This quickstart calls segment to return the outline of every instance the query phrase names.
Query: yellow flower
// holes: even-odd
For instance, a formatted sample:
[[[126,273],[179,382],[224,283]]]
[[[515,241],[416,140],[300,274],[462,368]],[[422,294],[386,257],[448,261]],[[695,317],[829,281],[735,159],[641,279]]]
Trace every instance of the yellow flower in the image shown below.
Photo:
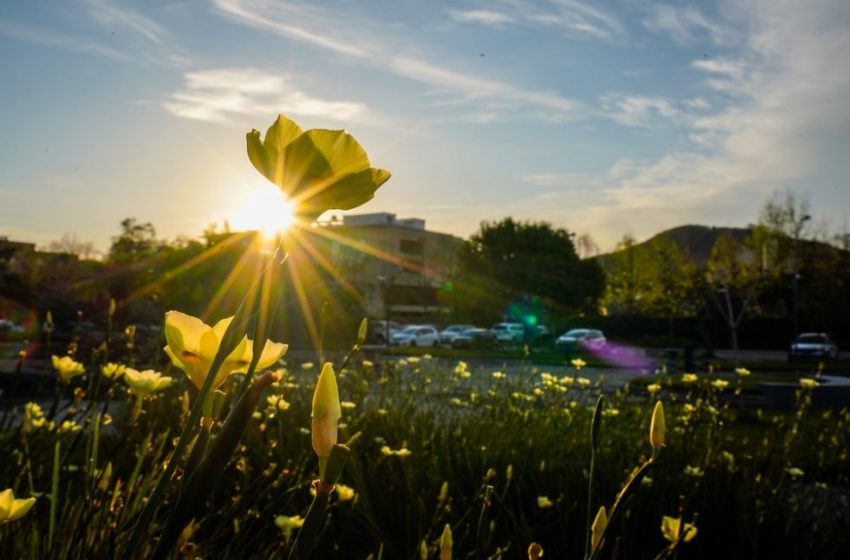
[[[43,411],[39,404],[35,402],[27,402],[24,406],[23,431],[28,433],[35,429],[41,428],[47,424]]]
[[[324,364],[318,380],[316,386],[312,402],[312,442],[314,450],[319,458],[325,458],[329,457],[333,448],[337,444],[338,432],[338,423],[341,416],[341,408],[337,383],[332,365],[328,362]]]
[[[671,543],[676,543],[680,541],[685,542],[689,542],[697,535],[697,529],[692,523],[685,523],[682,528],[681,518],[675,518],[668,516],[663,516],[661,527],[661,531],[665,539]]]
[[[59,427],[59,433],[71,433],[79,431],[82,428],[72,420],[64,420]]]
[[[719,390],[722,390],[728,387],[729,383],[728,381],[720,379],[717,379],[711,382],[712,386]]]
[[[301,516],[296,515],[294,516],[277,516],[275,519],[275,525],[280,528],[286,540],[290,538],[293,530],[302,527],[304,520]]]
[[[104,376],[110,379],[116,379],[124,374],[126,368],[123,364],[119,364],[110,362],[102,366],[101,371]]]
[[[804,472],[802,469],[795,467],[791,467],[786,469],[787,473],[794,478],[796,478],[804,476]]]
[[[352,500],[356,494],[355,490],[348,486],[341,484],[336,484],[335,487],[338,499],[343,502]]]
[[[591,549],[595,549],[599,544],[606,526],[607,526],[607,515],[605,507],[601,506],[598,511],[591,526]]]
[[[348,410],[352,410],[356,408],[356,404],[354,402],[348,401],[344,401],[340,403],[341,408]]]
[[[740,367],[735,369],[735,371],[738,376],[745,377],[751,375],[751,371],[746,368]]]
[[[527,555],[530,560],[539,560],[544,554],[543,547],[538,543],[534,542],[527,548]]]
[[[647,391],[652,395],[656,394],[657,393],[661,390],[661,385],[656,383],[655,384],[651,384],[647,386]]]
[[[586,378],[580,377],[576,380],[581,387],[584,388],[588,387],[590,384],[590,380]]]
[[[537,504],[539,508],[543,509],[548,508],[553,506],[554,504],[548,496],[537,496]]]
[[[411,455],[411,451],[405,447],[403,447],[397,450],[392,450],[389,446],[385,445],[380,449],[381,453],[385,456],[397,456],[403,458]]]
[[[164,376],[160,373],[150,370],[138,371],[131,368],[126,368],[124,378],[126,383],[130,386],[130,390],[138,396],[143,396],[149,393],[156,392],[166,388],[172,384],[174,378]]]
[[[312,129],[305,132],[294,122],[280,114],[277,119],[267,131],[262,141],[258,130],[247,133],[247,148],[249,159],[257,170],[273,183],[280,187],[286,197],[295,205],[297,214],[312,222],[328,209],[348,210],[360,206],[373,198],[375,191],[390,178],[390,173],[382,169],[372,168],[366,152],[352,136],[343,130]]]
[[[36,498],[16,499],[12,489],[6,489],[0,493],[0,524],[17,520],[26,515],[36,501]]]
[[[697,466],[686,465],[684,469],[684,474],[698,478],[704,476],[704,471]]]
[[[692,373],[684,373],[682,376],[682,382],[687,384],[688,383],[692,383],[697,381],[698,377],[696,374]]]
[[[665,445],[665,430],[666,430],[663,406],[661,401],[657,401],[652,415],[650,427],[650,436],[649,436],[651,447],[654,449],[659,449]]]
[[[810,389],[815,388],[818,384],[818,380],[811,378],[799,378],[799,382],[802,387],[806,389]]]
[[[502,379],[506,376],[505,375],[503,372],[499,371],[494,371],[496,372],[492,372],[492,377],[495,379]]]
[[[176,311],[168,311],[165,317],[165,332],[168,345],[164,349],[174,365],[184,371],[194,385],[200,390],[203,385],[226,330],[233,317],[223,319],[211,327],[195,317]],[[230,374],[246,372],[253,356],[252,343],[247,337],[243,337],[222,364],[217,373],[211,389],[216,390],[224,383]],[[267,340],[257,366],[258,370],[266,368],[277,362],[287,349],[287,345]]]
[[[53,354],[52,359],[52,364],[59,374],[61,381],[67,383],[74,377],[84,374],[85,369],[84,365],[74,360],[69,356],[59,357]]]
[[[582,369],[585,365],[586,367],[586,362],[580,358],[575,358],[571,360],[571,364],[578,370]]]

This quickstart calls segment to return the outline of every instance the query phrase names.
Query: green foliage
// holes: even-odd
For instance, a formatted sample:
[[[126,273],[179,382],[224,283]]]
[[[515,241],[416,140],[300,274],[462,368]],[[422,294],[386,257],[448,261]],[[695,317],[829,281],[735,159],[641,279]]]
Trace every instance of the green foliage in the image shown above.
[[[453,281],[452,302],[459,306],[470,319],[493,322],[501,319],[509,310],[510,304],[518,302],[523,307],[539,305],[542,312],[564,314],[594,311],[604,285],[604,277],[596,261],[579,259],[574,246],[572,236],[567,230],[554,227],[546,222],[520,222],[507,218],[497,222],[483,222],[477,232],[471,236],[462,249],[460,258],[461,270],[457,279]],[[519,320],[532,313],[520,312],[512,319]],[[538,298],[539,304],[533,302],[533,298]]]
[[[314,557],[364,557],[383,548],[385,558],[413,558],[423,540],[434,555],[444,524],[451,524],[456,557],[485,557],[506,549],[506,557],[519,558],[531,542],[540,542],[548,556],[579,559],[584,548],[592,406],[603,385],[582,386],[561,380],[576,371],[551,370],[554,375],[530,368],[497,379],[486,369],[473,369],[469,377],[458,374],[453,364],[422,358],[400,362],[358,365],[339,371],[339,391],[344,402],[340,441],[360,433],[340,482],[356,492],[351,502],[332,495],[327,520]],[[848,544],[849,526],[840,504],[850,478],[850,412],[811,410],[806,392],[801,393],[799,409],[787,415],[739,409],[730,399],[736,381],[722,393],[703,378],[682,389],[661,380],[667,418],[666,447],[614,526],[610,537],[633,557],[652,557],[667,545],[659,531],[663,514],[695,519],[699,534],[682,552],[691,558],[742,557],[836,557]],[[84,430],[62,434],[45,428],[24,432],[11,409],[2,418],[0,480],[20,497],[52,491],[55,443],[60,440],[54,548],[48,548],[51,500],[40,498],[26,518],[0,528],[0,556],[7,558],[93,558],[118,556],[135,518],[161,476],[188,415],[179,403],[187,384],[180,384],[147,401],[136,425],[127,423],[131,402],[117,386],[104,382],[99,398],[61,409],[56,420],[72,415]],[[275,525],[276,516],[304,515],[311,501],[310,488],[317,469],[308,429],[315,370],[293,362],[267,393],[242,442],[182,546],[201,557],[234,558],[284,556],[293,543]],[[642,388],[608,388],[599,427],[594,500],[609,507],[635,466],[651,454],[648,438],[653,401]],[[159,515],[144,546],[151,547],[166,517]],[[111,423],[94,428],[100,409],[111,415]],[[231,392],[242,380],[233,378]]]

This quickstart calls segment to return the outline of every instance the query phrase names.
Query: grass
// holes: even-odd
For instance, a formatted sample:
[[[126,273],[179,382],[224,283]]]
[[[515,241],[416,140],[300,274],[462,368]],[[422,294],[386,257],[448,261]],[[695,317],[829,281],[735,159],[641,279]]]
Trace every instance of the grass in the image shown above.
[[[581,558],[584,548],[591,405],[604,386],[565,384],[558,379],[577,372],[564,367],[547,374],[529,365],[516,375],[496,379],[488,369],[473,369],[467,374],[422,357],[402,365],[386,364],[380,376],[374,368],[352,367],[338,373],[341,397],[347,403],[340,428],[341,442],[359,433],[341,482],[356,491],[352,501],[333,499],[316,557],[364,558],[383,549],[383,558],[415,558],[423,540],[433,556],[445,523],[453,528],[455,558],[490,557],[521,558],[532,541],[541,544],[549,558]],[[681,551],[691,558],[715,558],[719,555],[777,557],[830,557],[849,544],[848,520],[830,509],[847,497],[850,480],[850,412],[811,410],[802,392],[800,409],[787,415],[738,410],[707,385],[667,400],[668,444],[613,529],[610,546],[629,551],[629,557],[653,557],[668,546],[659,529],[663,514],[695,519],[699,535]],[[5,418],[0,440],[5,460],[0,467],[0,487],[14,487],[17,496],[41,496],[27,518],[0,526],[0,556],[11,558],[107,558],[119,555],[133,521],[158,478],[186,416],[179,401],[187,388],[182,379],[178,385],[146,403],[137,426],[126,421],[130,405],[120,383],[110,387],[112,422],[100,429],[96,464],[91,464],[94,416],[83,416],[87,401],[71,405],[82,430],[65,433],[42,428],[25,433],[11,415]],[[290,406],[284,411],[263,401],[210,499],[209,507],[181,544],[198,556],[221,558],[267,558],[285,555],[292,541],[273,523],[277,516],[304,515],[317,469],[309,434],[310,401],[316,371],[293,364],[267,394],[281,396]],[[611,503],[632,469],[649,454],[648,429],[652,404],[644,390],[625,388],[605,393],[593,509]],[[51,487],[57,481],[55,544],[50,546]],[[165,518],[160,510],[147,543],[152,543]],[[55,444],[59,442],[58,478],[53,478]],[[540,508],[539,497],[546,497],[553,505]],[[67,409],[56,416],[57,423],[70,414]],[[810,533],[813,522],[818,526],[817,539]]]

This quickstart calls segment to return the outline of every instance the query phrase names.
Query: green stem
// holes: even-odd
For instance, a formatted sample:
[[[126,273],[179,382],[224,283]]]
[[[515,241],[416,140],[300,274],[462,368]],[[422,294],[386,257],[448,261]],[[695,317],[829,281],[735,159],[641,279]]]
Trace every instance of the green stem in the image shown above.
[[[591,424],[591,454],[588,478],[588,497],[586,517],[586,528],[585,559],[591,554],[591,529],[594,516],[593,503],[593,496],[595,473],[596,457],[598,445],[598,437],[601,421],[601,413],[604,400],[604,395],[600,393],[595,406]]]
[[[51,502],[49,519],[48,546],[52,551],[54,540],[58,507],[59,477],[60,463],[61,456],[60,449],[61,443],[57,439],[54,449],[54,460],[52,473],[51,490]]]
[[[323,478],[315,483],[316,495],[305,517],[304,522],[295,539],[289,555],[289,560],[308,560],[318,542],[323,525],[330,494],[339,478],[351,451],[346,445],[336,444],[333,449],[328,459]]]

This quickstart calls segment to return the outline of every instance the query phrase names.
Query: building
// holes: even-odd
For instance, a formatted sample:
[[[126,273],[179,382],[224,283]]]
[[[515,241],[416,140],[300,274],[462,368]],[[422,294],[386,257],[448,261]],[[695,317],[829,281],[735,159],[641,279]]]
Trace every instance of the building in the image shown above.
[[[440,293],[450,286],[449,281],[457,271],[459,250],[464,241],[452,235],[426,230],[424,220],[415,218],[398,219],[393,213],[373,213],[344,216],[342,220],[331,220],[320,225],[324,237],[332,241],[327,246],[330,261],[360,292],[364,299],[365,312],[372,318],[388,318],[401,322],[436,321],[449,310],[441,301]]]

